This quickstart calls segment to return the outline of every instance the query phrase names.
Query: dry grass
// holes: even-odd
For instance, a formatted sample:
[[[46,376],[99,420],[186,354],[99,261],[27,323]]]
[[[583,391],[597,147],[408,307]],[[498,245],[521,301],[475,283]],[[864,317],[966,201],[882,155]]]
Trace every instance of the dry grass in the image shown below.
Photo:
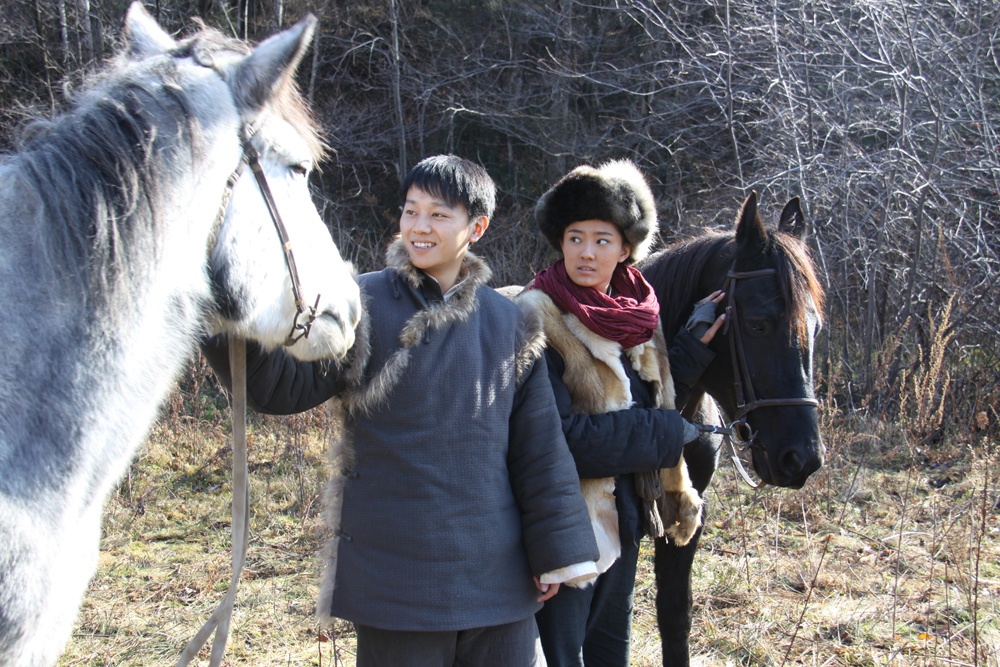
[[[728,463],[723,465],[710,492],[711,513],[694,570],[695,609],[694,664],[709,666],[752,665],[970,665],[1000,667],[1000,556],[997,445],[983,436],[966,448],[957,445],[916,462],[900,430],[839,416],[823,427],[829,450],[828,465],[801,491],[770,489],[755,493],[737,484]],[[180,411],[181,398],[157,425],[141,455],[107,507],[101,561],[62,665],[169,665],[223,596],[229,577],[229,455],[224,414],[195,387],[199,408]],[[226,662],[232,665],[353,665],[353,637],[348,623],[326,633],[313,620],[323,533],[319,507],[325,473],[326,416],[320,411],[285,419],[252,417],[250,430],[253,512],[251,549],[237,604]],[[633,665],[658,665],[659,649],[653,606],[652,549],[643,550],[637,587]]]

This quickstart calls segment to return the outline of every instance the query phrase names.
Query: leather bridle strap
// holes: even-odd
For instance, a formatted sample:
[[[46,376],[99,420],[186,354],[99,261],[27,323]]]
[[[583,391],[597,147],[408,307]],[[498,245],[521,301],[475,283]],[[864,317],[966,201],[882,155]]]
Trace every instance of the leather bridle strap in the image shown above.
[[[245,158],[255,177],[262,195],[267,205],[275,227],[281,242],[286,264],[291,281],[293,294],[297,311],[291,328],[284,344],[290,346],[302,338],[307,337],[316,318],[320,295],[317,295],[315,303],[308,307],[304,302],[301,285],[288,233],[280,214],[263,170],[258,152],[252,144],[253,128],[248,128],[243,144]]]
[[[777,274],[774,268],[756,270],[739,272],[731,269],[728,273],[724,290],[727,294],[726,320],[726,328],[730,330],[729,340],[730,352],[737,403],[737,411],[733,418],[738,421],[742,419],[751,411],[763,407],[796,406],[807,406],[818,407],[818,400],[811,398],[792,398],[758,399],[754,391],[743,344],[739,314],[735,298],[736,283],[738,279],[748,279]]]
[[[816,399],[804,397],[796,398],[758,399],[754,391],[743,344],[739,314],[735,299],[736,281],[777,274],[773,267],[750,271],[741,271],[730,270],[727,275],[727,280],[723,289],[727,293],[726,320],[726,329],[729,334],[729,343],[734,385],[737,402],[737,410],[732,423],[725,430],[715,431],[722,434],[729,446],[731,459],[738,473],[751,488],[760,488],[763,484],[752,479],[741,461],[734,437],[737,425],[742,424],[743,449],[755,447],[756,433],[752,431],[745,417],[755,409],[765,407],[800,406],[818,407],[819,403]]]

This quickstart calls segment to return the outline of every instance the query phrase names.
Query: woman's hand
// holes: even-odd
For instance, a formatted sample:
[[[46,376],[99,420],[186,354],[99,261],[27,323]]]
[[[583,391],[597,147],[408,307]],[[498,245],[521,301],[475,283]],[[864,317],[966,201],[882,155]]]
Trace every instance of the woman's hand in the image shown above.
[[[725,298],[725,293],[720,290],[716,290],[707,297],[695,303],[693,312],[686,324],[685,328],[689,331],[704,344],[708,344],[714,337],[725,322],[726,316],[724,312],[716,317],[715,313],[717,306]]]

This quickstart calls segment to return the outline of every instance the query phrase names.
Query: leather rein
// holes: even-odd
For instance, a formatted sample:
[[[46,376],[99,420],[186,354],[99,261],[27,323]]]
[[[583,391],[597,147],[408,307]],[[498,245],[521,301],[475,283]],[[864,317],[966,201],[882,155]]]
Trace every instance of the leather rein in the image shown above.
[[[246,345],[243,339],[235,338],[230,341],[230,363],[232,378],[233,467],[232,488],[232,571],[230,585],[224,597],[198,632],[185,647],[177,662],[177,667],[185,667],[195,658],[214,631],[214,636],[209,663],[210,667],[218,667],[223,661],[238,584],[246,559],[249,543],[249,521],[250,511],[246,430]],[[301,285],[289,237],[263,170],[258,152],[251,142],[257,128],[247,126],[242,140],[243,152],[240,162],[229,178],[209,246],[213,247],[232,193],[245,165],[250,166],[281,242],[296,307],[296,313],[284,345],[289,346],[308,335],[316,318],[320,295],[313,306],[306,306],[303,299]]]
[[[812,398],[776,398],[760,399],[754,390],[742,339],[739,313],[735,299],[736,281],[772,275],[778,273],[774,267],[749,271],[729,270],[723,289],[726,293],[726,321],[723,333],[728,333],[734,387],[737,401],[737,410],[733,421],[726,427],[710,425],[700,425],[698,430],[722,435],[729,446],[731,458],[737,471],[747,484],[753,488],[760,488],[764,483],[753,480],[739,457],[739,450],[744,452],[749,449],[765,449],[757,440],[757,432],[752,429],[747,421],[747,415],[753,410],[764,407],[806,406],[818,408],[819,402]]]

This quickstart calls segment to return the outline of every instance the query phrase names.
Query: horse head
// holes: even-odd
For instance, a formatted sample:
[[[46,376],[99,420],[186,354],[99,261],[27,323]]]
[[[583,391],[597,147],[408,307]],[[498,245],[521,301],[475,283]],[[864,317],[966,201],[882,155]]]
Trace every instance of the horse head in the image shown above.
[[[344,262],[312,200],[307,179],[325,149],[317,129],[294,82],[294,73],[311,41],[317,20],[311,15],[293,27],[266,40],[248,54],[233,40],[203,38],[178,43],[137,3],[132,4],[126,22],[129,57],[139,61],[174,59],[178,73],[190,69],[192,78],[204,79],[211,72],[217,80],[205,85],[205,93],[221,84],[228,88],[227,95],[215,95],[205,104],[225,109],[230,98],[234,125],[202,121],[203,132],[214,132],[228,125],[232,137],[222,141],[227,150],[219,152],[231,175],[225,189],[203,193],[208,211],[221,210],[208,252],[212,299],[207,325],[212,333],[221,332],[257,340],[267,347],[286,345],[294,356],[307,360],[343,357],[353,344],[355,328],[360,318],[360,296],[351,265]]]
[[[798,197],[787,202],[775,227],[765,226],[758,212],[756,192],[748,195],[737,216],[734,241],[711,262],[715,266],[705,272],[704,292],[719,288],[720,275],[725,277],[727,324],[723,333],[710,343],[717,357],[702,378],[707,391],[732,420],[745,419],[751,439],[750,446],[754,468],[763,481],[779,486],[801,489],[809,475],[821,467],[825,450],[819,431],[817,403],[814,398],[812,369],[814,341],[821,322],[823,293],[804,244],[805,219]]]

